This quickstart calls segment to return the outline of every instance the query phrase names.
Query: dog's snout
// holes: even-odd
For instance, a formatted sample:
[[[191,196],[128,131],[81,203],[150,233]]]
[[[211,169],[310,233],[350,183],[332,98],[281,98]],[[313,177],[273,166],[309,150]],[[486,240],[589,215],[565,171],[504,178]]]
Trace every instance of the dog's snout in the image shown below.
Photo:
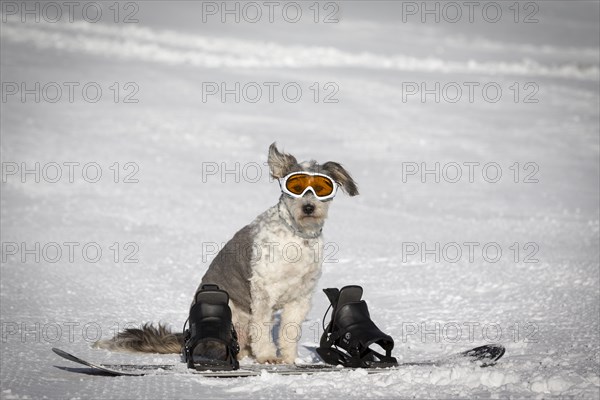
[[[302,208],[303,212],[307,215],[309,215],[313,214],[315,210],[315,206],[313,204],[307,203],[309,204],[305,204]]]

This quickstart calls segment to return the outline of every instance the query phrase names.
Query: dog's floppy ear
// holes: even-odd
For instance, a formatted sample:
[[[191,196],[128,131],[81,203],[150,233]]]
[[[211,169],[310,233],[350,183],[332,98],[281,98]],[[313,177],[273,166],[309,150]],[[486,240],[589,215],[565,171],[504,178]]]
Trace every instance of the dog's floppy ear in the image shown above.
[[[276,144],[274,141],[269,148],[268,163],[272,177],[276,179],[282,178],[288,174],[298,164],[296,158],[290,154],[279,152],[276,146]]]
[[[356,184],[349,173],[342,167],[342,165],[336,162],[326,162],[321,169],[327,174],[333,178],[336,182],[347,194],[351,196],[355,196],[359,194],[358,188]]]

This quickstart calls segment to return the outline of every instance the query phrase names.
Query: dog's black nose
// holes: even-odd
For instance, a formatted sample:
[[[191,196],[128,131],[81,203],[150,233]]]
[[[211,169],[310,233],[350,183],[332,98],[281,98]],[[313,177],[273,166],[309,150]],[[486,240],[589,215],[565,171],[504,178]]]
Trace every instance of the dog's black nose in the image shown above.
[[[310,215],[314,212],[315,208],[315,206],[314,205],[309,203],[310,204],[305,204],[302,209],[303,209],[303,211],[306,215]]]

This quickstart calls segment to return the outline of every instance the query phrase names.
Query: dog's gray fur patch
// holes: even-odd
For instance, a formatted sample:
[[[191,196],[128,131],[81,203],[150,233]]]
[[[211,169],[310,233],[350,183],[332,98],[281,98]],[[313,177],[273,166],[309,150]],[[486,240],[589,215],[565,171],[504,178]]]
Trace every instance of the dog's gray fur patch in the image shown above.
[[[197,290],[198,292],[204,284],[217,284],[219,288],[228,292],[231,301],[235,303],[240,309],[246,312],[250,312],[251,291],[250,284],[250,279],[252,275],[251,266],[251,262],[253,255],[254,236],[252,227],[247,225],[235,234],[232,238],[217,255],[210,265]]]

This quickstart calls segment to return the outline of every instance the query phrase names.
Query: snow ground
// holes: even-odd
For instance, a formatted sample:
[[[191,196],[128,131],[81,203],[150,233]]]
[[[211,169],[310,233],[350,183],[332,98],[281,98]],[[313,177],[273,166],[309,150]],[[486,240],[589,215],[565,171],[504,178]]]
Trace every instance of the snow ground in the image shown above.
[[[273,21],[221,23],[218,14],[202,22],[202,3],[140,1],[119,4],[119,23],[115,23],[113,2],[102,3],[103,17],[95,24],[82,19],[83,2],[75,11],[75,21],[48,22],[54,15],[48,6],[39,23],[18,18],[22,2],[4,2],[1,38],[2,261],[0,290],[2,331],[0,372],[2,398],[464,398],[598,398],[600,390],[599,145],[599,4],[592,1],[521,2],[515,24],[513,2],[501,2],[503,14],[497,23],[487,22],[480,11],[485,7],[493,18],[492,2],[481,2],[469,23],[467,6],[458,1],[464,16],[458,23],[419,18],[421,2],[321,2],[318,24],[313,22],[313,2],[299,2],[304,17],[296,24],[278,17]],[[192,295],[212,256],[211,250],[277,200],[279,190],[264,168],[267,146],[274,141],[300,159],[339,160],[352,172],[362,192],[357,198],[336,197],[324,232],[328,244],[320,288],[362,284],[374,321],[397,341],[393,354],[401,360],[429,358],[496,341],[508,347],[504,360],[492,369],[411,367],[372,377],[358,371],[323,376],[265,377],[220,380],[181,374],[135,378],[86,376],[54,367],[75,367],[49,351],[56,346],[97,362],[178,362],[177,355],[125,355],[90,349],[91,342],[129,324],[163,320],[180,330]],[[209,84],[263,88],[263,97],[255,103],[202,95]],[[299,343],[309,345],[318,341],[320,321],[327,304],[324,294],[318,291]],[[430,90],[440,83],[440,100],[408,94],[424,81]],[[440,162],[440,183],[431,175],[401,175],[413,166],[432,168]],[[286,84],[300,85],[303,94],[296,104],[284,99],[280,90]],[[20,84],[32,89],[40,81],[39,103],[31,92],[21,102]],[[266,81],[276,83],[274,102],[268,102]],[[317,359],[303,346],[298,357],[306,363]],[[503,175],[496,184],[485,181],[481,166],[490,180],[498,167]],[[33,169],[40,162],[39,183],[34,173],[23,174],[22,167]],[[452,184],[456,163],[462,168],[462,180]],[[99,102],[90,102],[95,86],[103,89]],[[480,162],[470,183],[467,165]],[[427,252],[440,243],[439,260]],[[321,22],[331,11],[339,23]],[[78,83],[69,102],[68,81]],[[496,103],[490,101],[499,86],[503,94]],[[139,23],[122,23],[131,12]],[[56,85],[64,91],[55,104]],[[457,85],[464,93],[453,103]],[[91,86],[87,101],[80,89]],[[103,250],[100,259],[94,262],[96,248]],[[321,91],[314,102],[315,81]],[[476,89],[470,103],[468,85]],[[73,167],[73,183],[69,179],[69,161]],[[56,167],[63,173],[54,184]],[[98,168],[103,175],[91,184]],[[486,99],[480,88],[491,87]],[[337,103],[323,102],[331,94]]]

